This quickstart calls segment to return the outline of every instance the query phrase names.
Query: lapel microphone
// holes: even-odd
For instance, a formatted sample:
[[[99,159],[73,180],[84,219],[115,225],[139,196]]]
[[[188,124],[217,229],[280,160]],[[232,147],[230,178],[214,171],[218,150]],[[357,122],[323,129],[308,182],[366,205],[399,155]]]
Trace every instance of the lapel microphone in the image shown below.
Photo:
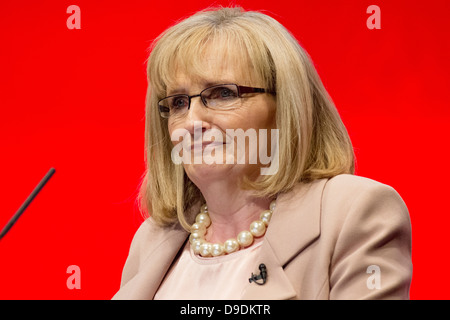
[[[249,283],[254,282],[259,285],[262,285],[266,283],[267,275],[267,270],[265,264],[260,264],[259,266],[260,274],[258,275],[256,275],[252,273],[251,278],[249,278]],[[263,281],[258,281],[261,280]]]
[[[12,217],[5,226],[0,233],[0,239],[2,239],[15,223],[19,218],[28,206],[33,200],[43,187],[48,181],[51,177],[54,174],[55,170],[54,168],[50,168],[50,169],[35,188],[25,201],[18,210]]]

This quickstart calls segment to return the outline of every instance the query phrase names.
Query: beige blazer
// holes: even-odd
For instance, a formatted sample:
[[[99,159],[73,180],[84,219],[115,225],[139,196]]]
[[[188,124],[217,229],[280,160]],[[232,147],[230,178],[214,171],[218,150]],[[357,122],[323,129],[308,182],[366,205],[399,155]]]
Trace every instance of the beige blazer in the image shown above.
[[[263,241],[258,262],[253,273],[259,274],[258,265],[264,263],[267,269],[267,281],[264,285],[250,284],[241,298],[246,299],[408,299],[412,274],[411,251],[411,229],[408,210],[398,193],[392,188],[372,180],[350,175],[340,175],[330,179],[324,179],[305,184],[298,184],[293,191],[278,196],[277,205]],[[134,236],[123,271],[120,289],[112,299],[152,299],[170,266],[187,239],[189,234],[178,225],[168,228],[158,227],[151,218],[144,221]]]

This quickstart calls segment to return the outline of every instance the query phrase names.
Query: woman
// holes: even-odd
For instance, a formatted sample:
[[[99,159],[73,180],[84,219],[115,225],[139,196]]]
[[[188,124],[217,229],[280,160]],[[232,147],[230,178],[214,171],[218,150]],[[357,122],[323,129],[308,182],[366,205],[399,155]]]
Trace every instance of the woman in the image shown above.
[[[368,179],[354,176],[354,158],[350,140],[343,124],[308,56],[286,29],[273,19],[259,12],[245,12],[239,8],[222,8],[199,12],[168,29],[156,40],[148,61],[148,86],[146,121],[147,172],[142,186],[141,201],[144,211],[150,215],[135,234],[123,272],[121,287],[114,299],[408,299],[412,271],[410,223],[407,208],[398,194],[390,187]],[[261,160],[270,153],[271,162]],[[256,152],[257,161],[250,161]]]

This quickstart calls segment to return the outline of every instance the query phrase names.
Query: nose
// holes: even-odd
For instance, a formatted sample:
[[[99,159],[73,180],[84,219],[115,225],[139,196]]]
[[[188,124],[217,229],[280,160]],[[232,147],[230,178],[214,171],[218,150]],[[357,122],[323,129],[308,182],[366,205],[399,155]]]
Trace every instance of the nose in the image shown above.
[[[202,132],[203,132],[211,128],[208,117],[208,109],[204,105],[199,95],[191,98],[189,110],[187,110],[187,114],[185,118],[185,128],[192,134],[194,134],[194,130],[198,130],[201,128]]]
[[[201,98],[200,95],[190,96],[190,103],[188,111],[187,109],[188,116],[187,114],[188,117],[197,116],[197,112],[199,117],[201,114],[204,110],[203,110],[205,107]]]

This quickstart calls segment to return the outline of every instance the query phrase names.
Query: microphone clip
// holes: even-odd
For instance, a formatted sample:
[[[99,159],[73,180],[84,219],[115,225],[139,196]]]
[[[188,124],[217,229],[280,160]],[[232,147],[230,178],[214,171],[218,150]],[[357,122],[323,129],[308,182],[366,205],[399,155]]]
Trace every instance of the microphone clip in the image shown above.
[[[263,285],[266,283],[267,277],[267,270],[265,264],[260,264],[259,266],[260,274],[258,275],[256,275],[252,273],[251,278],[249,278],[249,283],[254,282],[259,285]]]

